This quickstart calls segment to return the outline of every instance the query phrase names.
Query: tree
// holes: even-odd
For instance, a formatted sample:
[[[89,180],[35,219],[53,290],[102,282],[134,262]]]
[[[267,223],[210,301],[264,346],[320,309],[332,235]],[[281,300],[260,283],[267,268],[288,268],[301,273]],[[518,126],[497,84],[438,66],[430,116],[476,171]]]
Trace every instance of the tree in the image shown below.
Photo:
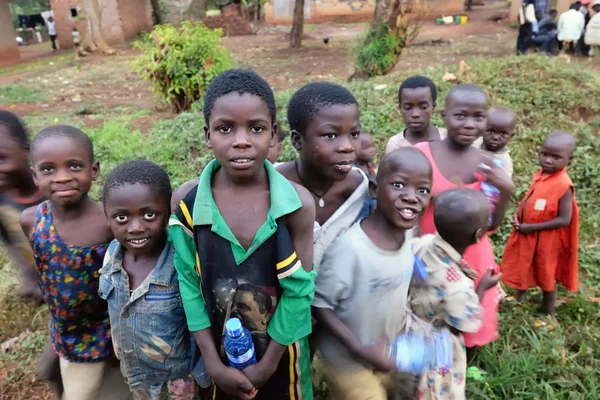
[[[206,0],[193,0],[188,8],[186,13],[189,19],[194,20],[199,20],[206,17],[207,4]]]
[[[109,55],[116,53],[106,42],[103,37],[101,29],[101,23],[102,17],[99,5],[98,0],[79,0],[81,8],[84,10],[87,21],[87,31],[82,41],[81,45],[82,49],[88,50],[93,52],[99,49],[105,54]]]
[[[419,0],[376,0],[374,15],[365,39],[360,49],[355,63],[354,72],[350,75],[349,80],[357,79],[363,79],[374,76],[388,74],[396,64],[400,56],[411,44],[417,36],[427,13],[425,8],[419,4]]]
[[[159,0],[151,0],[152,7],[153,11],[153,15],[155,24],[160,24],[164,23],[163,16],[160,5]]]
[[[301,44],[303,35],[304,13],[304,4],[305,0],[295,0],[295,4],[294,8],[292,29],[290,35],[290,48],[297,48],[301,47]]]

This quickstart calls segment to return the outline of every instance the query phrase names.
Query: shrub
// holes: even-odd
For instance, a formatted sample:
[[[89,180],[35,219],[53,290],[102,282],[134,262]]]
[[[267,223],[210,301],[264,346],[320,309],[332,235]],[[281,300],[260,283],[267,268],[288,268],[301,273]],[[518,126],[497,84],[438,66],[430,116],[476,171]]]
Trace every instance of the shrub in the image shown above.
[[[222,30],[210,30],[201,22],[184,21],[179,29],[171,25],[157,25],[152,32],[144,35],[144,39],[136,42],[134,46],[143,51],[142,55],[132,63],[132,67],[143,79],[151,82],[151,89],[165,101],[171,103],[176,113],[189,110],[193,102],[201,98],[212,79],[222,72],[233,67],[231,53],[219,43],[222,35]]]

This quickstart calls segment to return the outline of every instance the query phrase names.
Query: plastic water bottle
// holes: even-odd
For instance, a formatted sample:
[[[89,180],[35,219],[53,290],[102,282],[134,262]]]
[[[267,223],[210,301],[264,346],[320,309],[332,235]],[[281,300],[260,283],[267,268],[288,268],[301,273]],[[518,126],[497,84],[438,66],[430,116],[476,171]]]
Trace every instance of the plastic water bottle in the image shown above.
[[[239,370],[242,370],[256,363],[256,356],[252,338],[248,330],[242,326],[241,321],[237,318],[231,318],[226,323],[226,332],[224,340],[224,345],[230,366]]]
[[[490,204],[490,217],[488,222],[488,226],[491,226],[493,222],[493,217],[495,210],[500,198],[500,191],[494,186],[484,181],[481,185],[481,189],[483,193],[487,198]],[[494,163],[501,168],[503,167],[503,162],[497,158],[493,158]]]
[[[390,355],[395,361],[397,370],[401,372],[406,372],[415,375],[421,375],[426,368],[443,369],[448,370],[452,367],[453,358],[451,334],[446,328],[426,335],[412,334],[403,334],[398,336],[394,344],[391,345],[390,351]]]

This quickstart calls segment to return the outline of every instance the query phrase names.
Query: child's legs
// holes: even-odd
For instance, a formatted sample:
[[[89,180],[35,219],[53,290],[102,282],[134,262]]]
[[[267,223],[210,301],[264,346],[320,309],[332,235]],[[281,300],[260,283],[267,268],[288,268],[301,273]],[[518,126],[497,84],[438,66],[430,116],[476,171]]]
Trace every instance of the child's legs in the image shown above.
[[[96,400],[100,388],[102,384],[106,362],[82,363],[77,363],[68,361],[60,357],[60,368],[64,390],[62,400]]]
[[[49,382],[52,388],[59,398],[63,395],[63,386],[60,368],[59,357],[55,352],[49,339],[44,348],[39,362],[37,375],[40,380]]]
[[[344,372],[329,365],[325,364],[326,376],[329,383],[329,399],[334,400],[387,400],[387,386],[393,384],[392,379],[382,374],[378,374],[371,370],[366,369],[356,372]]]
[[[555,311],[555,306],[557,294],[556,293],[556,288],[555,290],[549,291],[543,291],[543,300],[542,307],[541,311],[546,314],[553,316]]]

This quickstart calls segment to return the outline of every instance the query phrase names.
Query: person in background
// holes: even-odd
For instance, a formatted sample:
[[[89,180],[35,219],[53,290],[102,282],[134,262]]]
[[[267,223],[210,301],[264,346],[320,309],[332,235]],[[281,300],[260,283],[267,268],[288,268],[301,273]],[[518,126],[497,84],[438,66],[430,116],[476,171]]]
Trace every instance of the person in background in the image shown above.
[[[278,130],[275,136],[276,140],[275,145],[270,148],[267,159],[275,166],[278,164],[278,160],[281,154],[283,146],[285,139],[290,133],[281,128],[281,124],[277,121]]]
[[[522,55],[526,53],[530,46],[532,37],[534,32],[537,32],[537,25],[538,23],[535,11],[534,0],[524,0],[519,10],[518,20],[520,26],[517,41],[517,55]]]
[[[579,52],[576,45],[584,32],[585,24],[585,17],[579,10],[579,6],[576,4],[572,4],[569,10],[561,15],[559,18],[557,29],[558,29],[558,36],[557,34],[558,41],[562,42],[562,51],[564,54],[571,45],[574,47],[575,55],[579,54]]]
[[[360,147],[356,149],[356,158],[355,165],[360,169],[369,177],[375,176],[376,174],[377,168],[374,162],[377,152],[373,142],[373,139],[371,135],[365,132],[361,132],[360,137],[361,142]]]
[[[551,0],[535,0],[534,3],[535,11],[536,15],[540,15],[541,19],[542,18],[548,15],[550,11]]]
[[[513,171],[513,163],[509,151],[508,144],[515,134],[517,119],[516,113],[511,109],[505,106],[493,106],[488,113],[488,118],[487,127],[482,137],[476,140],[473,145],[489,156],[497,159],[502,163],[502,167],[509,177],[512,177]]]
[[[589,56],[593,56],[597,52],[600,45],[600,0],[594,0],[592,7],[595,14],[591,19],[586,28],[584,40],[586,45],[590,46]]]
[[[54,19],[51,15],[47,20],[47,24],[48,34],[51,41],[52,45],[53,52],[57,50],[56,44],[57,34]]]
[[[556,16],[557,18],[557,10],[553,9],[548,14],[539,21],[538,31],[532,38],[533,43],[540,45],[539,50],[547,54],[551,54],[558,34],[557,29]]]

